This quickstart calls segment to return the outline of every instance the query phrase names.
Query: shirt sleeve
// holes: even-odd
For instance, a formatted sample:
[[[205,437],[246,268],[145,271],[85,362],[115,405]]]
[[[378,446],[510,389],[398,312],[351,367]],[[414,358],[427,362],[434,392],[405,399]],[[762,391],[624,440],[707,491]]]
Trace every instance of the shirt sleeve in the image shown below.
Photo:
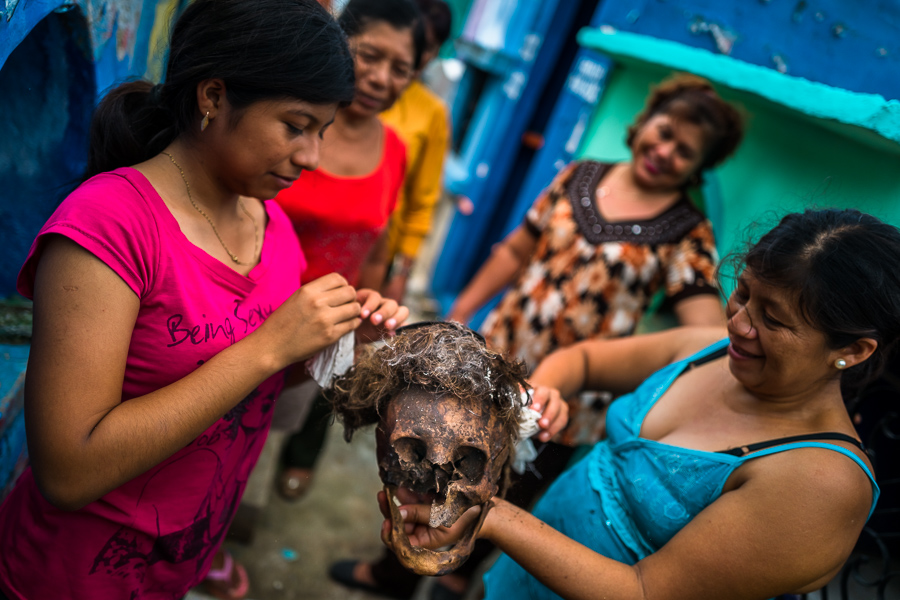
[[[39,232],[20,271],[17,284],[18,291],[25,297],[32,298],[35,274],[47,237],[54,234],[65,236],[94,255],[117,274],[140,299],[152,289],[159,258],[159,233],[155,212],[142,191],[131,179],[117,171],[96,176],[80,186],[64,200]]]
[[[442,171],[449,140],[449,123],[447,114],[443,106],[437,105],[431,120],[421,154],[413,164],[408,165],[408,170],[404,186],[403,201],[397,216],[398,220],[399,237],[396,246],[398,253],[410,257],[416,257],[423,241],[430,230],[433,214],[440,197],[442,186]]]
[[[701,294],[719,295],[719,290],[716,281],[716,269],[718,258],[711,223],[705,218],[675,244],[667,263],[665,288],[668,302],[673,305],[686,298]]]
[[[572,162],[557,173],[550,185],[542,191],[527,213],[523,224],[526,230],[535,238],[540,237],[549,222],[553,208],[558,200],[565,196],[568,184],[578,164]]]

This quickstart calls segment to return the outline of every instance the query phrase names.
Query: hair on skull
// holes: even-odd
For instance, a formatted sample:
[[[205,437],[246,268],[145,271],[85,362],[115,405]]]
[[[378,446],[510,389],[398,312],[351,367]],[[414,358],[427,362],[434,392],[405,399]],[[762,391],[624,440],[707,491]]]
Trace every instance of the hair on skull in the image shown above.
[[[527,389],[525,363],[510,360],[503,355],[488,348],[478,334],[456,322],[437,322],[424,325],[417,324],[389,339],[378,349],[367,348],[348,373],[334,381],[331,388],[326,394],[332,404],[334,412],[345,428],[345,438],[348,442],[358,428],[377,423],[388,402],[401,392],[417,389],[432,393],[436,399],[447,395],[488,400],[496,406],[510,441],[514,442],[517,436],[522,389]]]

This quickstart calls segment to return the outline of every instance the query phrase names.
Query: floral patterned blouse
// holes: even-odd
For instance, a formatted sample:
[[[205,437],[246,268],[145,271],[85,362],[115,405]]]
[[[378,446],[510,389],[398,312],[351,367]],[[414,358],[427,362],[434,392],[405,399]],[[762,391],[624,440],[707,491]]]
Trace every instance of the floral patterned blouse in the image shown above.
[[[481,330],[490,345],[525,361],[531,371],[541,359],[558,348],[591,338],[628,336],[632,333],[656,292],[662,288],[671,304],[698,294],[718,295],[714,274],[717,256],[711,224],[683,194],[670,208],[653,218],[634,221],[606,221],[598,210],[595,193],[601,180],[613,165],[589,161],[571,163],[562,170],[529,210],[524,225],[537,239],[535,252],[530,263],[486,319]],[[570,425],[562,437],[563,443],[588,443],[596,441],[578,422],[583,409],[570,405]]]

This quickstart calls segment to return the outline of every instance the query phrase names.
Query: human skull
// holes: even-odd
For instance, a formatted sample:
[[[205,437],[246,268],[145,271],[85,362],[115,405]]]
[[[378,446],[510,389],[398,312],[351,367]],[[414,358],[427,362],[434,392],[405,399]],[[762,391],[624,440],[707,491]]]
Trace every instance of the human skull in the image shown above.
[[[509,441],[496,405],[490,399],[464,398],[412,389],[400,393],[389,402],[376,432],[379,473],[387,491],[392,512],[397,512],[393,497],[398,487],[403,487],[431,501],[430,527],[451,526],[471,507],[485,504],[498,492],[503,471],[510,453]],[[410,546],[402,529],[403,520],[396,513],[392,520],[396,525],[392,535],[401,562],[419,574],[438,575],[452,571],[467,559],[486,510],[482,510],[482,517],[450,551],[436,552]]]
[[[402,327],[380,347],[363,349],[352,369],[334,381],[327,394],[339,419],[343,422],[345,440],[350,441],[356,429],[375,423],[380,476],[385,485],[391,517],[390,539],[385,540],[405,566],[422,575],[442,575],[455,569],[467,560],[493,495],[503,495],[511,449],[518,439],[522,405],[521,389],[527,389],[525,365],[489,348],[482,336],[456,322],[431,322]],[[432,502],[430,521],[433,526],[452,526],[469,507],[483,505],[480,515],[450,551],[440,552],[412,546],[404,530],[404,522],[399,513],[398,489],[406,502]]]

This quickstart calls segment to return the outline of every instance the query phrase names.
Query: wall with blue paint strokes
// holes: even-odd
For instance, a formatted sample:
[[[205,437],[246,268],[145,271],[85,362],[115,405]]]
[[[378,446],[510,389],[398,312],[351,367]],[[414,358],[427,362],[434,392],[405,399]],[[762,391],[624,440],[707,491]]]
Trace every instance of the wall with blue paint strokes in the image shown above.
[[[897,34],[900,24],[900,2],[893,0],[750,0],[733,1],[712,0],[609,0],[602,5],[601,22],[619,30],[674,41],[728,55],[749,63],[771,68],[784,73],[852,91],[879,94],[889,99],[900,99],[900,39]]]
[[[89,120],[95,103],[109,88],[129,78],[142,77],[160,80],[171,18],[181,9],[180,0],[0,0],[0,114],[4,121],[4,133],[0,138],[0,234],[7,257],[0,265],[0,297],[15,295],[15,277],[39,228],[78,181],[86,163]]]
[[[35,234],[84,168],[87,144],[87,131],[95,94],[95,81],[89,58],[77,44],[77,35],[86,34],[86,21],[82,12],[73,10],[63,14],[52,13],[37,23],[30,33],[8,57],[0,72],[0,109],[8,130],[0,139],[0,234],[10,259],[0,264],[0,296],[9,295],[14,289],[14,279]]]

